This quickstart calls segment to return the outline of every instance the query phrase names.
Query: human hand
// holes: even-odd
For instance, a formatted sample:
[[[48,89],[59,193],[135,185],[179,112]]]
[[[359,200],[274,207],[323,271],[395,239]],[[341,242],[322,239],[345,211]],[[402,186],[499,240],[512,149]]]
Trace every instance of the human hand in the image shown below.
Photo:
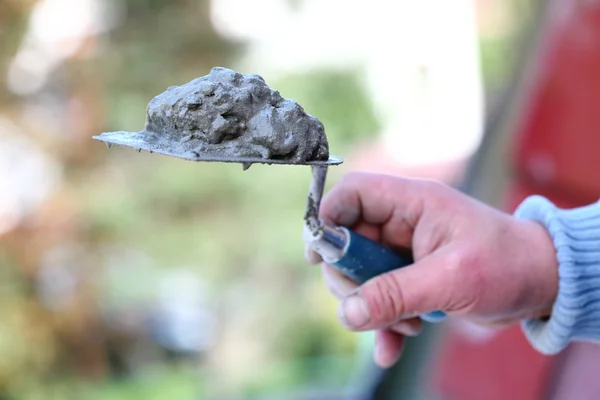
[[[341,301],[338,316],[343,326],[352,331],[376,330],[375,361],[382,367],[392,366],[401,354],[404,336],[418,334],[421,328],[420,315],[440,309],[450,316],[459,316],[478,323],[495,326],[509,325],[523,319],[550,315],[558,288],[558,269],[554,245],[545,228],[535,222],[520,220],[494,209],[447,186],[431,181],[365,173],[351,173],[344,177],[323,199],[319,215],[322,220],[346,227],[398,251],[411,250],[415,261],[413,265],[384,274],[358,286],[327,264],[322,266],[325,282],[331,293]],[[309,250],[306,256],[312,264],[322,261],[317,254]]]

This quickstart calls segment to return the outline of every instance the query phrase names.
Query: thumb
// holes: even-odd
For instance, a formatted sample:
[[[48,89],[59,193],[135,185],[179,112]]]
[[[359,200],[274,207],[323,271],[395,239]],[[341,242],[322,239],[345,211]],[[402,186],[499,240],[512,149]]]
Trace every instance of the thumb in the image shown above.
[[[469,278],[463,279],[463,275],[478,275],[464,273],[462,257],[455,251],[448,249],[440,249],[410,266],[383,274],[368,281],[343,300],[338,311],[340,322],[347,328],[351,330],[370,330],[388,327],[402,319],[410,318],[437,310],[452,311],[465,307],[472,303],[478,290],[476,279]]]

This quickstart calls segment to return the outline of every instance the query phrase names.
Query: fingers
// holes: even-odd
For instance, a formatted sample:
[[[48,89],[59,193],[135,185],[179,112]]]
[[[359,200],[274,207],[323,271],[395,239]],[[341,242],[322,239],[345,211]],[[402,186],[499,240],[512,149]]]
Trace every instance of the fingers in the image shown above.
[[[346,277],[333,267],[327,264],[323,263],[321,268],[323,273],[324,280],[327,288],[338,300],[342,301],[354,291],[359,286]],[[392,324],[389,329],[397,333],[408,336],[415,336],[419,334],[422,328],[422,321],[418,318],[410,318],[410,319],[398,321]]]
[[[316,252],[311,249],[310,245],[306,245],[305,248],[305,258],[309,264],[317,264],[322,262],[323,261],[321,256]]]
[[[374,359],[376,364],[382,368],[388,368],[392,366],[398,361],[402,354],[405,341],[405,336],[415,336],[421,331],[421,321],[417,317],[409,320],[399,322],[388,329],[381,329],[376,331],[375,336],[375,346]]]
[[[420,318],[412,318],[400,321],[392,325],[389,329],[392,331],[405,336],[418,336],[422,329],[422,322]]]
[[[348,278],[335,268],[326,264],[322,264],[322,270],[325,282],[328,288],[334,296],[341,300],[350,294],[358,285]],[[356,227],[355,231],[360,234],[373,240],[378,240],[379,230],[378,228],[372,225],[364,223],[359,223]],[[316,253],[308,250],[307,260],[312,261],[310,260],[317,261],[315,263],[322,261]]]
[[[453,251],[449,249],[437,251],[410,266],[381,275],[365,283],[343,300],[338,311],[340,322],[348,329],[358,331],[376,329],[386,327],[402,319],[406,319],[437,310],[447,311],[455,311],[466,308],[475,301],[479,288],[476,274],[463,274],[464,270],[458,267],[457,260],[461,257],[453,255]]]
[[[379,241],[381,236],[381,228],[378,226],[364,222],[365,221],[360,221],[354,225],[353,230],[357,233],[361,235],[371,239],[375,241]],[[305,245],[305,259],[311,264],[317,264],[323,261],[321,256],[317,253],[311,249],[310,245]]]
[[[358,287],[358,285],[342,274],[333,267],[327,264],[323,263],[321,267],[325,284],[328,289],[337,299],[341,301],[344,299]]]
[[[340,225],[352,228],[358,223],[362,221],[372,226],[378,226],[382,228],[378,238],[381,242],[392,246],[407,247],[411,245],[412,232],[422,212],[423,193],[428,186],[424,181],[407,179],[386,175],[363,173],[352,173],[345,176],[323,199],[320,210],[320,217],[324,220]]]
[[[398,360],[402,354],[405,338],[404,336],[387,329],[377,330],[375,334],[375,344],[374,359],[376,364],[382,368],[388,368],[394,365]]]

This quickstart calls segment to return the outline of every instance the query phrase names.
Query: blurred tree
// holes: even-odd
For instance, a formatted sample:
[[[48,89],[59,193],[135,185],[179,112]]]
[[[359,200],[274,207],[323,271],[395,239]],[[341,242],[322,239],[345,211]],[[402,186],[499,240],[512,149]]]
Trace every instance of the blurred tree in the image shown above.
[[[205,75],[215,65],[228,65],[243,47],[242,43],[232,43],[221,38],[215,31],[210,20],[209,1],[176,0],[172,1],[154,0],[126,0],[125,5],[125,19],[120,29],[114,31],[108,38],[110,45],[105,56],[99,62],[90,65],[94,72],[103,76],[106,84],[108,109],[107,119],[108,129],[141,129],[145,107],[151,98],[165,90],[170,86],[184,83],[199,76]]]
[[[30,11],[36,0],[0,0],[0,76],[5,77],[7,72],[8,61],[14,54],[18,46],[23,33],[26,27],[27,19]],[[6,90],[0,90],[0,105],[5,104],[12,98]]]
[[[101,164],[107,153],[89,138],[107,128],[142,127],[146,102],[172,84],[201,75],[215,64],[226,64],[239,46],[220,40],[209,20],[209,1],[128,0],[121,3],[125,17],[120,26],[102,37],[90,32],[79,49],[54,70],[46,85],[35,93],[22,97],[10,93],[4,83],[0,88],[0,113],[19,123],[32,138],[61,164],[65,173],[65,183],[58,193],[14,230],[0,237],[0,300],[4,320],[0,327],[0,349],[4,362],[0,363],[0,398],[23,399],[79,399],[83,396],[75,390],[65,392],[52,389],[83,376],[96,379],[105,377],[121,363],[132,345],[131,335],[144,335],[139,329],[126,334],[107,325],[97,295],[95,280],[103,273],[104,259],[98,256],[99,238],[82,212],[86,205],[81,202],[81,191],[90,185],[89,174]],[[22,41],[35,1],[19,0],[0,0],[0,75],[3,83],[10,63]],[[53,272],[46,284],[61,286],[72,279],[74,283],[62,305],[55,308],[40,298],[40,276],[46,269]],[[64,255],[48,264],[48,256],[58,252]],[[58,21],[46,21],[55,25]]]

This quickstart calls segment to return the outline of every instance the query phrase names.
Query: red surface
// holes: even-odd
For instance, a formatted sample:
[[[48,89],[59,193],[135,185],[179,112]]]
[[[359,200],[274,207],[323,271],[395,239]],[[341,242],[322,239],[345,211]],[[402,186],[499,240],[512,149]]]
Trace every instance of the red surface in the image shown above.
[[[460,400],[529,400],[542,399],[546,391],[548,380],[553,370],[555,358],[544,356],[534,350],[525,338],[519,326],[500,331],[489,341],[479,342],[470,338],[462,331],[449,326],[443,338],[443,342],[432,371],[432,385],[437,393],[443,394],[443,399]],[[509,189],[505,201],[507,210],[513,210],[524,198],[535,193],[527,186],[516,184]],[[568,203],[561,199],[557,202],[559,206],[568,207]]]
[[[518,130],[515,152],[519,178],[525,181],[534,190],[546,190],[558,196],[570,198],[573,203],[589,203],[595,201],[600,193],[600,178],[598,174],[600,163],[600,3],[595,1],[558,0],[553,2],[547,24],[548,30],[539,53],[539,62],[525,115]]]
[[[444,399],[461,400],[527,400],[538,399],[544,393],[548,376],[551,370],[553,359],[541,356],[533,350],[523,337],[519,327],[514,327],[500,333],[491,342],[480,344],[471,341],[466,337],[454,331],[450,331],[446,340],[446,347],[438,361],[438,369],[433,373],[436,377],[435,386],[438,392],[443,393]]]
[[[526,100],[518,116],[515,130],[508,133],[514,136],[513,156],[516,173],[512,185],[506,195],[506,209],[511,211],[529,194],[543,194],[561,207],[569,208],[591,203],[600,198],[600,1],[553,0],[550,5],[540,45],[534,56],[535,63]],[[441,350],[434,366],[432,378],[434,386],[444,399],[459,400],[535,400],[544,398],[556,359],[542,356],[533,350],[524,337],[519,326],[500,333],[487,343],[477,343],[461,332],[450,328],[444,338]]]
[[[544,356],[534,350],[525,338],[519,326],[500,331],[489,341],[479,342],[470,338],[462,331],[449,326],[444,336],[442,345],[432,371],[432,381],[435,391],[442,394],[444,399],[459,400],[529,400],[542,399],[546,391],[548,380],[553,370],[555,358]],[[509,188],[506,200],[506,210],[513,210],[524,198],[535,193],[529,187],[517,184]],[[560,199],[558,205],[565,207],[569,204]]]

